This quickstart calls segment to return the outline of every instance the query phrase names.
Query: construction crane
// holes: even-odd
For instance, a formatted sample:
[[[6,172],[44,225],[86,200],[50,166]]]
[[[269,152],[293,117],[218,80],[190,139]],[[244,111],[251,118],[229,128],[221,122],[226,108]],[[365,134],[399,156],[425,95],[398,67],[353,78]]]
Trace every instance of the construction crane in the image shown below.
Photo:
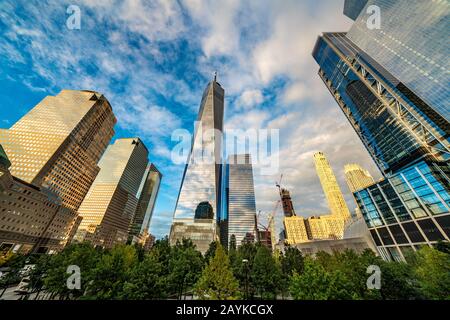
[[[275,234],[275,216],[277,212],[279,204],[280,204],[281,200],[277,200],[274,208],[272,212],[269,217],[269,227],[271,235],[272,252],[275,248],[276,237]]]
[[[279,193],[281,196],[281,183],[283,176],[283,175],[282,173],[278,182],[276,182],[276,187],[278,187]]]

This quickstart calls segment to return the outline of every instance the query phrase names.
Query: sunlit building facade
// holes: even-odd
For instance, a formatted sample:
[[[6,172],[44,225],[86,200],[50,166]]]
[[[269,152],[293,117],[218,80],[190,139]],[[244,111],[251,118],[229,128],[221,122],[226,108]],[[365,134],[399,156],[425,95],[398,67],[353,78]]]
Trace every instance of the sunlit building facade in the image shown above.
[[[109,143],[114,133],[113,128],[116,120],[109,102],[102,94],[90,91],[62,90],[58,95],[46,97],[9,129],[0,129],[0,141],[8,155],[12,164],[10,170],[12,175],[28,183],[51,190],[59,196],[63,206],[76,211],[79,207],[99,171],[97,164]]]
[[[305,222],[307,228],[309,240],[332,239],[339,239],[343,238],[344,229],[345,221],[341,217],[337,217],[333,215],[324,215],[320,216],[315,216],[307,218]]]
[[[129,237],[131,238],[136,237],[141,238],[149,229],[156,201],[161,183],[162,175],[155,165],[151,163],[147,166],[141,188],[137,208],[131,225]]]
[[[284,227],[284,231],[287,243],[292,244],[300,243],[304,242],[309,241],[308,231],[306,223],[306,219],[300,216],[287,216],[289,217],[284,217],[283,221]]]
[[[243,240],[251,234],[257,240],[257,233],[255,217],[256,215],[256,207],[254,186],[252,162],[250,154],[229,155],[226,166],[226,181],[225,181],[227,192],[226,207],[227,205],[228,243],[232,234],[235,236],[237,248],[241,245]]]
[[[116,244],[125,243],[128,238],[130,225],[133,220],[138,204],[138,193],[148,165],[148,150],[141,140],[137,138],[125,138],[117,140],[109,146],[99,163],[100,171],[87,195],[79,209],[79,213],[83,218],[74,239],[78,241],[87,241],[102,247],[110,248]]]
[[[191,220],[186,228],[190,230],[195,217],[195,212],[198,206],[204,202],[208,202],[213,209],[213,217],[208,237],[215,238],[218,233],[218,223],[221,215],[222,167],[222,139],[224,108],[224,90],[215,78],[206,87],[202,97],[190,151],[181,184],[173,219],[173,225],[171,229],[170,239],[172,244],[184,237],[189,237],[189,233],[182,231],[178,234],[178,230],[184,230],[180,226],[189,219]],[[206,232],[206,222],[202,221],[201,226],[202,232]]]
[[[346,164],[344,167],[345,176],[347,184],[351,193],[353,193],[357,191],[365,188],[375,183],[374,179],[369,172],[361,167],[360,165],[354,163],[352,164]]]
[[[330,165],[324,154],[322,152],[318,152],[314,154],[314,160],[316,171],[318,175],[331,213],[335,218],[341,218],[344,222],[348,220],[351,216],[348,208],[336,178]]]

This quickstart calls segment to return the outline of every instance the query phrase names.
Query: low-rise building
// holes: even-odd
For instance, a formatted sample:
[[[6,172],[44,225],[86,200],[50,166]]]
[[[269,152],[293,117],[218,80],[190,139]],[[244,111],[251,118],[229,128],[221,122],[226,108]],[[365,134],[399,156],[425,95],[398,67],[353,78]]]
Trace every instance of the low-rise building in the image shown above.
[[[12,176],[9,170],[10,163],[4,151],[0,145],[0,250],[4,252],[12,250],[16,252],[26,253],[31,252],[47,252],[51,253],[62,249],[73,235],[78,219],[77,212],[62,206],[60,198],[55,194],[47,190],[26,182],[16,177]]]

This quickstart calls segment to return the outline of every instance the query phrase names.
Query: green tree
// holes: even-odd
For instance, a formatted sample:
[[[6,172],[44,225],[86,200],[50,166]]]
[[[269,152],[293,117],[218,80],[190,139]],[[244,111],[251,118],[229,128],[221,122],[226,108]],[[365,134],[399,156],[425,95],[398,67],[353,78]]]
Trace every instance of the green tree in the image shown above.
[[[229,247],[230,250],[234,249],[235,250],[237,249],[236,242],[236,238],[234,234],[232,234],[230,238]]]
[[[191,289],[198,279],[204,266],[204,261],[201,253],[197,250],[191,240],[183,239],[182,242],[177,242],[175,246],[170,249],[170,259],[168,264],[169,270],[168,280],[169,284],[169,290],[172,295],[176,295],[177,299],[181,299],[185,291]]]
[[[284,249],[284,253],[279,253],[279,262],[280,266],[281,274],[279,285],[279,287],[283,297],[285,296],[288,291],[291,276],[295,273],[300,274],[303,272],[304,263],[304,259],[302,253],[297,248],[288,246]]]
[[[44,265],[38,267],[36,273],[40,270],[46,269],[43,281],[47,291],[52,294],[51,298],[57,297],[60,299],[67,299],[78,298],[82,296],[90,278],[90,273],[94,268],[100,256],[100,252],[95,249],[92,245],[86,243],[70,245],[58,254],[50,256],[50,259],[46,260],[39,260],[39,263],[44,263]],[[80,268],[81,276],[81,290],[72,289],[72,290],[67,287],[67,279],[72,275],[66,272],[70,265],[75,265]]]
[[[427,299],[438,300],[450,300],[450,255],[430,247],[424,246],[417,253],[417,259],[413,262],[414,274],[418,278],[420,290]]]
[[[97,299],[102,300],[119,299],[123,292],[123,287],[129,276],[129,272],[138,262],[136,250],[133,246],[127,245],[117,245],[109,251],[105,252],[98,261],[88,279],[88,282],[84,298],[89,299]]]
[[[159,262],[158,252],[152,251],[144,257],[143,261],[135,265],[129,273],[129,278],[125,283],[123,289],[122,298],[127,299],[139,300],[154,299],[162,299],[167,297],[166,284],[167,279],[163,271],[166,267]]]
[[[253,284],[254,284],[259,295],[263,299],[269,296],[275,299],[278,291],[281,272],[272,255],[271,251],[267,247],[263,246],[259,246],[256,253],[254,260],[253,266],[251,270],[251,276]]]
[[[408,300],[422,297],[418,289],[418,283],[413,274],[413,269],[411,265],[403,262],[387,262],[383,261],[379,263],[381,274],[381,287],[379,291],[382,299],[387,300]]]
[[[234,275],[239,282],[241,292],[244,292],[247,298],[252,298],[255,293],[255,287],[252,281],[251,274],[251,270],[252,270],[257,248],[255,244],[247,243],[243,243],[238,249],[235,255],[233,248],[231,246],[229,256]]]
[[[44,279],[48,269],[49,271],[51,256],[49,255],[40,255],[35,263],[35,267],[31,271],[29,275],[30,279],[29,286],[30,291],[36,293],[34,300],[37,300],[44,286]]]
[[[291,278],[290,291],[293,298],[297,300],[318,300],[351,299],[351,294],[344,288],[340,284],[344,281],[344,277],[341,271],[330,272],[326,271],[319,261],[313,259],[309,257],[305,259],[304,270],[302,274],[295,273]]]
[[[218,245],[216,249],[215,254],[203,271],[201,276],[196,285],[195,290],[200,299],[221,300],[230,300],[238,298],[238,282],[233,275],[228,257],[225,251],[221,245]]]
[[[205,262],[208,263],[211,258],[214,257],[218,243],[217,241],[212,241],[214,242],[211,242],[208,249],[205,254]]]
[[[304,258],[301,252],[297,248],[291,247],[288,246],[280,257],[281,267],[282,273],[291,276],[295,272],[298,274],[302,273],[304,265]]]

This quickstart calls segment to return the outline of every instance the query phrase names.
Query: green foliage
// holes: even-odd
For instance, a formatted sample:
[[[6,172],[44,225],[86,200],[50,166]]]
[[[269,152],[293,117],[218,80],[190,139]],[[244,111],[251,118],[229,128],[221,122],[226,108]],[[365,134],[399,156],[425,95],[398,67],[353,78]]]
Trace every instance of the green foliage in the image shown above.
[[[310,258],[306,258],[304,265],[304,270],[302,274],[294,273],[291,280],[290,291],[293,298],[297,300],[325,300],[331,298],[331,292],[330,292],[332,281],[330,274],[323,268],[319,261],[316,261]]]
[[[413,269],[411,265],[401,262],[380,262],[381,276],[381,287],[379,291],[383,300],[405,300],[421,298],[421,295],[418,289],[417,280],[414,278]]]
[[[304,258],[301,252],[296,248],[291,247],[287,247],[285,250],[284,254],[280,255],[281,269],[282,273],[286,275],[290,276],[294,274],[294,272],[298,274],[302,273],[304,265]]]
[[[416,276],[419,283],[419,288],[425,298],[433,300],[450,300],[450,255],[444,252],[428,247],[423,246],[417,253],[417,258],[413,263],[415,277]]]
[[[100,255],[101,254],[88,244],[75,244],[67,247],[61,252],[58,254],[50,256],[50,259],[42,259],[38,261],[36,272],[35,276],[39,276],[40,271],[46,270],[43,283],[47,291],[51,292],[54,296],[57,296],[61,299],[77,298],[83,295],[83,290],[91,276],[91,272],[94,268]],[[70,265],[76,265],[80,268],[82,290],[70,290],[67,286],[67,279],[72,275],[66,272]]]
[[[101,256],[94,268],[88,275],[88,281],[86,291],[86,298],[105,299],[119,299],[121,296],[123,291],[123,287],[128,277],[129,270],[135,266],[138,262],[137,252],[134,246],[118,245]],[[85,279],[83,273],[83,268],[82,270],[83,279]]]
[[[217,245],[218,247],[218,242],[214,241],[212,242],[211,242],[207,251],[205,254],[204,259],[205,257],[205,262],[208,263],[212,257],[214,257],[216,251]]]
[[[197,281],[204,266],[204,261],[200,252],[196,250],[195,246],[191,240],[184,239],[181,243],[179,242],[172,248],[168,265],[169,269],[168,281],[169,285],[169,291],[171,295],[176,295],[177,299],[181,299],[182,295],[188,290],[192,288]]]
[[[251,271],[251,275],[252,281],[258,293],[261,298],[266,298],[270,297],[275,299],[279,288],[279,281],[281,277],[281,271],[279,266],[276,262],[271,252],[267,247],[263,246],[259,246],[256,253]]]
[[[159,261],[158,252],[152,252],[146,255],[143,261],[132,268],[129,274],[129,278],[125,283],[123,289],[122,298],[126,299],[135,300],[158,299],[166,298],[167,294],[166,283],[166,276],[163,272],[165,268],[163,264]]]
[[[216,248],[215,254],[203,271],[201,276],[196,286],[195,290],[200,299],[221,300],[234,300],[238,295],[238,283],[234,276],[230,267],[230,263],[225,251],[221,245],[217,245]]]
[[[8,285],[18,284],[24,275],[21,271],[26,264],[36,265],[28,275],[30,279],[29,289],[37,293],[44,292],[57,299],[159,299],[174,298],[181,299],[183,295],[197,293],[201,299],[225,299],[248,298],[275,299],[280,292],[284,298],[289,292],[293,299],[382,299],[388,300],[409,299],[450,299],[450,257],[447,243],[439,243],[433,248],[426,246],[417,251],[408,252],[405,257],[408,263],[384,261],[369,250],[359,254],[353,251],[336,252],[332,254],[320,252],[313,257],[309,256],[304,257],[296,248],[286,247],[284,253],[273,253],[266,247],[259,244],[244,243],[237,250],[231,245],[228,253],[219,243],[212,243],[204,259],[191,240],[184,240],[171,247],[167,238],[156,241],[150,252],[145,252],[142,247],[133,245],[121,245],[108,250],[95,248],[88,244],[70,245],[56,255],[10,255],[3,265],[9,271],[0,280],[0,297]],[[71,290],[67,288],[67,278],[72,275],[66,271],[69,265],[79,266],[81,273],[81,290]],[[367,289],[367,279],[372,275],[366,272],[371,265],[379,266],[381,273],[381,289]]]

